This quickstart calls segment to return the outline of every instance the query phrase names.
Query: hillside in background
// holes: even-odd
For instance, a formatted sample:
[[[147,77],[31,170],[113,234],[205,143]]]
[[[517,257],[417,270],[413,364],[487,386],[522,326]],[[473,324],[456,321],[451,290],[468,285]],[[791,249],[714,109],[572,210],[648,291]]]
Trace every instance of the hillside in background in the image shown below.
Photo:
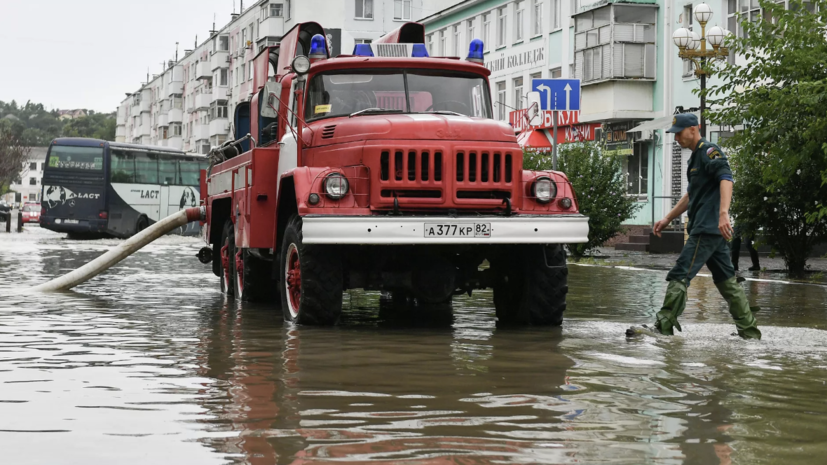
[[[116,126],[115,113],[108,114],[97,113],[92,110],[75,110],[70,112],[57,110],[47,111],[42,104],[29,102],[22,106],[13,101],[7,103],[0,100],[0,130],[10,131],[22,141],[23,145],[30,146],[47,146],[55,137],[88,137],[114,141]]]

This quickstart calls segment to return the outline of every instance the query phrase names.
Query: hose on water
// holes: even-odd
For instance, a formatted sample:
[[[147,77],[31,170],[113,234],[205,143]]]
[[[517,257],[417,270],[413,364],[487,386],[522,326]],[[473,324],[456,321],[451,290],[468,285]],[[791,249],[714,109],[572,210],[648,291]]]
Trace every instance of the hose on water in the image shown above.
[[[204,220],[206,211],[204,206],[185,209],[168,216],[133,236],[117,246],[83,266],[64,275],[42,284],[32,287],[32,291],[48,292],[66,290],[85,282],[106,270],[142,248],[149,243],[171,231],[190,222]]]

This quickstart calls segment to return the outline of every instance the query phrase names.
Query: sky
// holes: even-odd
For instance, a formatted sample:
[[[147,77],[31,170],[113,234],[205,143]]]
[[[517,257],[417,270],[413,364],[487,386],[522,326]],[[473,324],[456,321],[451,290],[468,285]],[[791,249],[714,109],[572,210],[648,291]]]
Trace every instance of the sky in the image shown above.
[[[158,75],[162,70],[162,62],[175,58],[175,42],[179,42],[179,57],[183,56],[183,49],[192,49],[197,35],[199,44],[207,39],[215,17],[218,30],[230,21],[234,0],[141,0],[137,1],[115,0],[0,0],[0,101],[8,101],[43,103],[49,110],[85,108],[101,112],[114,112],[127,93],[137,90],[146,79],[147,72]],[[245,0],[246,8],[256,0]],[[235,8],[239,8],[239,0],[235,0]]]

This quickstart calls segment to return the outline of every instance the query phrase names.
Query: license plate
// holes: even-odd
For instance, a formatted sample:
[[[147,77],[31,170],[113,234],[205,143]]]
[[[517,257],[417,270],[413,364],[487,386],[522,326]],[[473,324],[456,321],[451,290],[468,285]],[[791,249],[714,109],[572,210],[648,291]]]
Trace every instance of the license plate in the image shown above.
[[[486,238],[491,236],[491,227],[490,223],[453,223],[449,224],[443,223],[424,223],[424,237],[484,237]]]
[[[69,219],[67,219],[63,221],[65,224],[78,224],[79,222],[79,220]]]

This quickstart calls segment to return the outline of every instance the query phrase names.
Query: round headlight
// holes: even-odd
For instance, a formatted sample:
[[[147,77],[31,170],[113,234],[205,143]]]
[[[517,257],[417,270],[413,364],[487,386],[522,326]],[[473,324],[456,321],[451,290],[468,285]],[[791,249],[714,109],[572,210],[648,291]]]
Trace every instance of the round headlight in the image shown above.
[[[547,177],[540,177],[535,180],[532,186],[532,194],[536,201],[543,203],[549,203],[556,195],[557,191],[556,184]]]
[[[324,180],[324,189],[329,198],[334,200],[338,200],[342,198],[347,194],[349,187],[347,179],[340,173],[329,173]]]
[[[308,57],[301,55],[294,57],[292,64],[292,70],[296,73],[300,75],[304,75],[309,71],[311,63]]]

